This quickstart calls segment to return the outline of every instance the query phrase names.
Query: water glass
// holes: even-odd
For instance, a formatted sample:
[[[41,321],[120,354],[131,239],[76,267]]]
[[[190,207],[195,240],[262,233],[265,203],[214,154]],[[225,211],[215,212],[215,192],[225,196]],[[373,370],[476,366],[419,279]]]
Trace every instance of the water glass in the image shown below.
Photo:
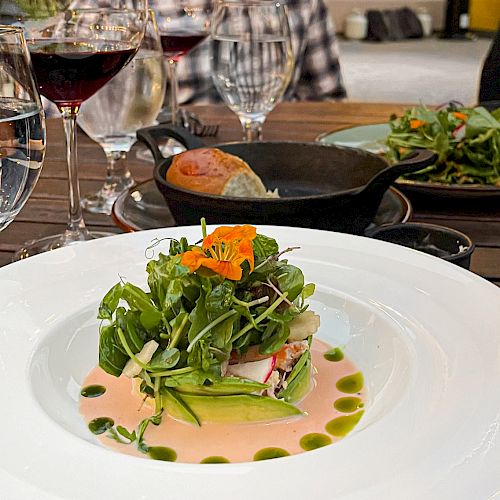
[[[31,73],[29,55],[22,29],[8,26],[0,26],[0,231],[4,229],[11,223],[22,208],[33,190],[40,174],[44,158],[46,142],[45,118],[41,101]]]
[[[212,76],[214,84],[227,106],[237,115],[243,127],[244,137],[247,141],[260,140],[262,136],[262,127],[268,114],[281,99],[291,79],[294,63],[286,5],[276,1],[258,0],[222,0],[215,7],[211,25],[212,45]]]

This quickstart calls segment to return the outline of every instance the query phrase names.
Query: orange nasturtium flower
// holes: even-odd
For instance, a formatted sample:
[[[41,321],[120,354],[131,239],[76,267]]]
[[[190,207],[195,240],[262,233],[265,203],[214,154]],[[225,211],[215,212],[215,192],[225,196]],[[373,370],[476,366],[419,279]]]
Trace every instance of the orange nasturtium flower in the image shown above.
[[[468,117],[467,115],[461,112],[453,112],[453,115],[458,119],[463,121],[467,121]]]
[[[241,280],[242,272],[241,264],[246,260],[250,266],[250,271],[253,271],[254,265],[254,257],[252,241],[256,236],[256,228],[248,225],[231,227],[225,226],[219,227],[211,234],[204,238],[201,248],[195,247],[191,250],[183,253],[181,257],[181,264],[189,268],[190,272],[194,272],[201,267],[207,268],[224,277],[231,280]]]
[[[410,128],[412,129],[416,129],[424,125],[425,125],[426,122],[422,120],[416,119],[411,119],[410,122]]]

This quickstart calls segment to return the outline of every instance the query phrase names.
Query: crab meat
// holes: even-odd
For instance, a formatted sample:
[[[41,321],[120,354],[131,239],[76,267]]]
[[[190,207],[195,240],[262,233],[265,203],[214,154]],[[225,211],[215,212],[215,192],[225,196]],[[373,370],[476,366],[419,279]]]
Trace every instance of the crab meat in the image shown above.
[[[269,397],[276,398],[276,389],[278,386],[281,380],[280,374],[277,370],[273,370],[272,373],[267,382],[269,386],[263,393]]]
[[[285,344],[276,354],[276,367],[286,372],[290,371],[293,367],[296,361],[309,347],[308,342],[305,340],[300,342],[294,342]]]
[[[227,367],[227,373],[235,376],[262,383],[266,383],[270,377],[276,364],[276,356],[272,356],[261,360],[243,363],[232,364]]]
[[[309,348],[308,343],[305,339],[304,341],[294,342],[289,342],[283,345],[274,355],[276,358],[276,367],[286,371],[293,366],[293,362],[305,352]],[[235,352],[232,353],[228,370],[230,372],[232,367],[238,364],[247,364],[250,362],[254,362],[269,359],[269,355],[263,355],[259,353],[260,345],[253,345],[255,346],[250,346],[247,352],[238,357]]]
[[[135,355],[142,363],[146,364],[150,361],[157,349],[159,345],[156,341],[152,340],[144,344],[144,345],[140,352]],[[130,359],[125,366],[122,372],[122,374],[130,378],[136,377],[140,373],[142,369],[133,359]]]

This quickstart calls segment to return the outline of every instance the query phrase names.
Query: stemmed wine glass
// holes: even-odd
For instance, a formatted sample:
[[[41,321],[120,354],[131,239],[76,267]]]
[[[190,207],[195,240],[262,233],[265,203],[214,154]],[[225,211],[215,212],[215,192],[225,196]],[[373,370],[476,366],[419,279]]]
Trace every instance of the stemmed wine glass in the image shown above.
[[[161,6],[161,17],[159,21],[160,34],[164,54],[167,60],[167,68],[170,90],[170,96],[169,103],[171,115],[172,125],[180,125],[180,118],[178,112],[178,95],[177,64],[180,59],[208,37],[211,11],[206,8],[206,2],[202,0],[178,0]]]
[[[247,141],[260,140],[262,136],[262,127],[268,114],[281,99],[290,81],[294,66],[294,62],[286,7],[278,0],[221,0],[215,7],[211,26],[212,44],[212,76],[214,84],[226,104],[238,117],[243,127],[244,137]]]
[[[41,101],[31,72],[29,55],[22,29],[10,26],[0,26],[0,231],[8,226],[23,207],[34,188],[40,174],[44,158],[46,141],[45,118]]]
[[[110,214],[114,202],[120,193],[131,187],[134,182],[127,164],[127,155],[136,140],[136,131],[141,128],[154,125],[163,104],[166,84],[166,74],[159,34],[154,13],[150,10],[145,34],[138,52],[129,64],[95,94],[83,103],[77,121],[86,134],[102,146],[107,158],[107,170],[105,182],[98,192],[85,195],[82,199],[82,207],[89,212]]]
[[[50,9],[26,8],[26,1],[19,2],[19,9],[25,8],[21,21],[31,55],[32,65],[40,93],[56,104],[62,114],[67,144],[67,156],[69,187],[69,218],[66,230],[62,235],[51,236],[29,242],[16,254],[15,258],[23,258],[52,249],[108,235],[108,233],[89,232],[85,226],[82,214],[77,168],[76,121],[80,105],[112,78],[130,61],[137,51],[143,37],[147,16],[147,0],[77,0],[72,2],[70,8],[60,2],[50,2]]]

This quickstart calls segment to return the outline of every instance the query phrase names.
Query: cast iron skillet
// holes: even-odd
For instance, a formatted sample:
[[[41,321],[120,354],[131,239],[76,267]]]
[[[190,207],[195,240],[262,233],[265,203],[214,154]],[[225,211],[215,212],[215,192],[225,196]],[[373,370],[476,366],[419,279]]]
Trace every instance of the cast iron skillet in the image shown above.
[[[181,188],[166,182],[166,173],[172,158],[163,158],[157,141],[170,137],[179,141],[188,149],[207,147],[200,139],[181,128],[163,125],[141,129],[137,133],[138,139],[149,147],[155,160],[154,178],[158,188],[163,195],[178,225],[198,224],[201,217],[205,217],[208,223],[241,223],[282,225],[314,228],[361,234],[373,219],[385,191],[400,175],[418,170],[434,163],[436,155],[428,151],[415,151],[413,155],[396,165],[389,167],[385,160],[376,155],[361,150],[317,143],[277,142],[234,142],[213,146],[244,159],[261,178],[268,189],[278,188],[280,198],[240,198],[205,194]]]

